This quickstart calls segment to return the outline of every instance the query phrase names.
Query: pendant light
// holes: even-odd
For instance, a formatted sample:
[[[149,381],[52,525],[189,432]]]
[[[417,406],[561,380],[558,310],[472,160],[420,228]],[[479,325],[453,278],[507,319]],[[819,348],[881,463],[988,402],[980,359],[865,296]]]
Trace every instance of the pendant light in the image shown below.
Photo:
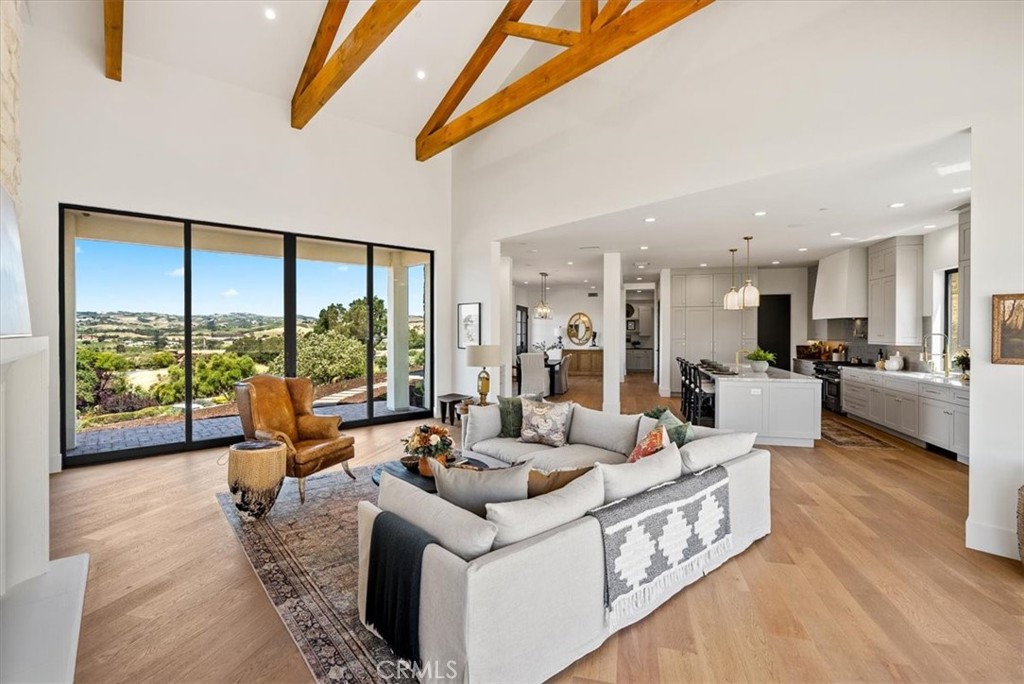
[[[541,272],[541,295],[539,303],[534,308],[534,319],[547,320],[552,319],[552,310],[546,300],[546,279],[548,275],[546,272]]]
[[[746,275],[745,284],[739,289],[740,305],[742,309],[759,307],[760,295],[758,288],[753,285],[750,275],[750,242],[753,238],[751,235],[744,238],[747,246]]]
[[[724,297],[724,309],[732,311],[742,309],[740,295],[735,285],[735,255],[738,250],[735,248],[730,248],[732,262],[731,273],[731,287]]]

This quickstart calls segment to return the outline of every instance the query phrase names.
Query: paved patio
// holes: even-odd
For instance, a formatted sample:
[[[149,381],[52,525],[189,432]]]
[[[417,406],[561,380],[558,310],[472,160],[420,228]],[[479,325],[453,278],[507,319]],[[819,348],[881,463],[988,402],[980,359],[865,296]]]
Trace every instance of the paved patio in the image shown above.
[[[184,442],[184,421],[176,423],[136,427],[113,427],[81,433],[76,436],[76,447],[67,451],[67,458],[118,451],[130,450]],[[193,421],[193,441],[201,441],[236,437],[241,439],[242,429],[239,416],[228,416]],[[367,419],[366,404],[354,404],[340,404],[329,406],[315,406],[315,414],[340,416],[346,423]],[[390,411],[385,400],[374,401],[374,416],[397,415],[404,412]]]

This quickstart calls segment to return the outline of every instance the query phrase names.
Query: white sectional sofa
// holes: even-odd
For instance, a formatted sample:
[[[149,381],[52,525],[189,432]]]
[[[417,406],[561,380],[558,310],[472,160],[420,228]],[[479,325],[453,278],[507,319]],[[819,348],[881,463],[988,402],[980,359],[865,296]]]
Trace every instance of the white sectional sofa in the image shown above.
[[[660,592],[651,603],[624,623],[611,625],[605,609],[605,570],[604,543],[599,522],[587,514],[524,540],[488,551],[486,538],[481,547],[475,534],[491,522],[397,480],[382,482],[380,505],[439,537],[441,544],[427,546],[422,564],[419,632],[423,682],[542,682],[601,645],[613,632],[646,616],[687,585],[693,583],[770,532],[770,453],[755,448],[722,463],[728,475],[729,518],[733,544],[730,553],[699,563]],[[628,428],[634,445],[656,422],[639,416],[613,416],[585,410],[574,413],[580,429],[570,429],[570,444],[561,448],[539,447],[491,436],[466,444],[465,453],[489,462],[509,464],[529,461],[532,467],[567,468],[596,463],[625,463],[626,455],[620,451]],[[359,608],[365,624],[366,579],[373,522],[382,509],[366,501],[359,503]],[[700,429],[695,445],[720,431]]]

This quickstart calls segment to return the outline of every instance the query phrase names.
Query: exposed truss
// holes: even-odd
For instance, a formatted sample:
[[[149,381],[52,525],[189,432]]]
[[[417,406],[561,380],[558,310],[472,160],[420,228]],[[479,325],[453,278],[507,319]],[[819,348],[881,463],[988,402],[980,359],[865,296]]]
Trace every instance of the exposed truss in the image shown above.
[[[103,0],[104,26],[105,74],[107,78],[118,81],[122,81],[123,27],[123,18],[124,4],[123,0]]]
[[[580,0],[580,31],[551,28],[518,22],[532,0],[508,0],[501,13],[418,136],[416,142],[416,159],[424,161],[516,111],[712,3],[715,0],[644,0],[634,8],[625,12],[630,0],[609,0],[599,9],[597,0]],[[477,105],[450,121],[451,117],[508,35],[536,40],[565,47],[562,52]]]

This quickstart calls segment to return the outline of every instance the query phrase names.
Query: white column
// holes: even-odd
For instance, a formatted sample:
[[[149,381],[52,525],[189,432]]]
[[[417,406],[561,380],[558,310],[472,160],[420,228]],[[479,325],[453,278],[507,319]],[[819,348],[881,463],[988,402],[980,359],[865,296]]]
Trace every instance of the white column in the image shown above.
[[[515,348],[515,296],[512,278],[512,260],[509,256],[500,258],[501,294],[500,323],[500,335],[499,339],[502,350],[503,365],[499,373],[500,381],[495,388],[495,392],[503,396],[512,396],[514,392],[512,381],[512,371]]]
[[[388,373],[387,380],[387,408],[392,411],[407,411],[409,407],[409,334],[408,267],[404,265],[401,253],[392,253],[391,264],[388,270],[388,298],[387,317],[388,329],[387,352]],[[368,395],[372,396],[372,388]]]
[[[603,265],[603,283],[604,299],[603,316],[604,320],[603,353],[603,411],[620,414],[620,383],[622,379],[622,367],[620,357],[624,350],[625,325],[621,253],[605,253]]]
[[[672,302],[672,278],[670,269],[661,269],[658,295],[659,307],[659,356],[657,360],[659,371],[659,396],[666,397],[671,397],[671,381],[673,369],[673,363],[671,349],[672,332],[671,328]]]

